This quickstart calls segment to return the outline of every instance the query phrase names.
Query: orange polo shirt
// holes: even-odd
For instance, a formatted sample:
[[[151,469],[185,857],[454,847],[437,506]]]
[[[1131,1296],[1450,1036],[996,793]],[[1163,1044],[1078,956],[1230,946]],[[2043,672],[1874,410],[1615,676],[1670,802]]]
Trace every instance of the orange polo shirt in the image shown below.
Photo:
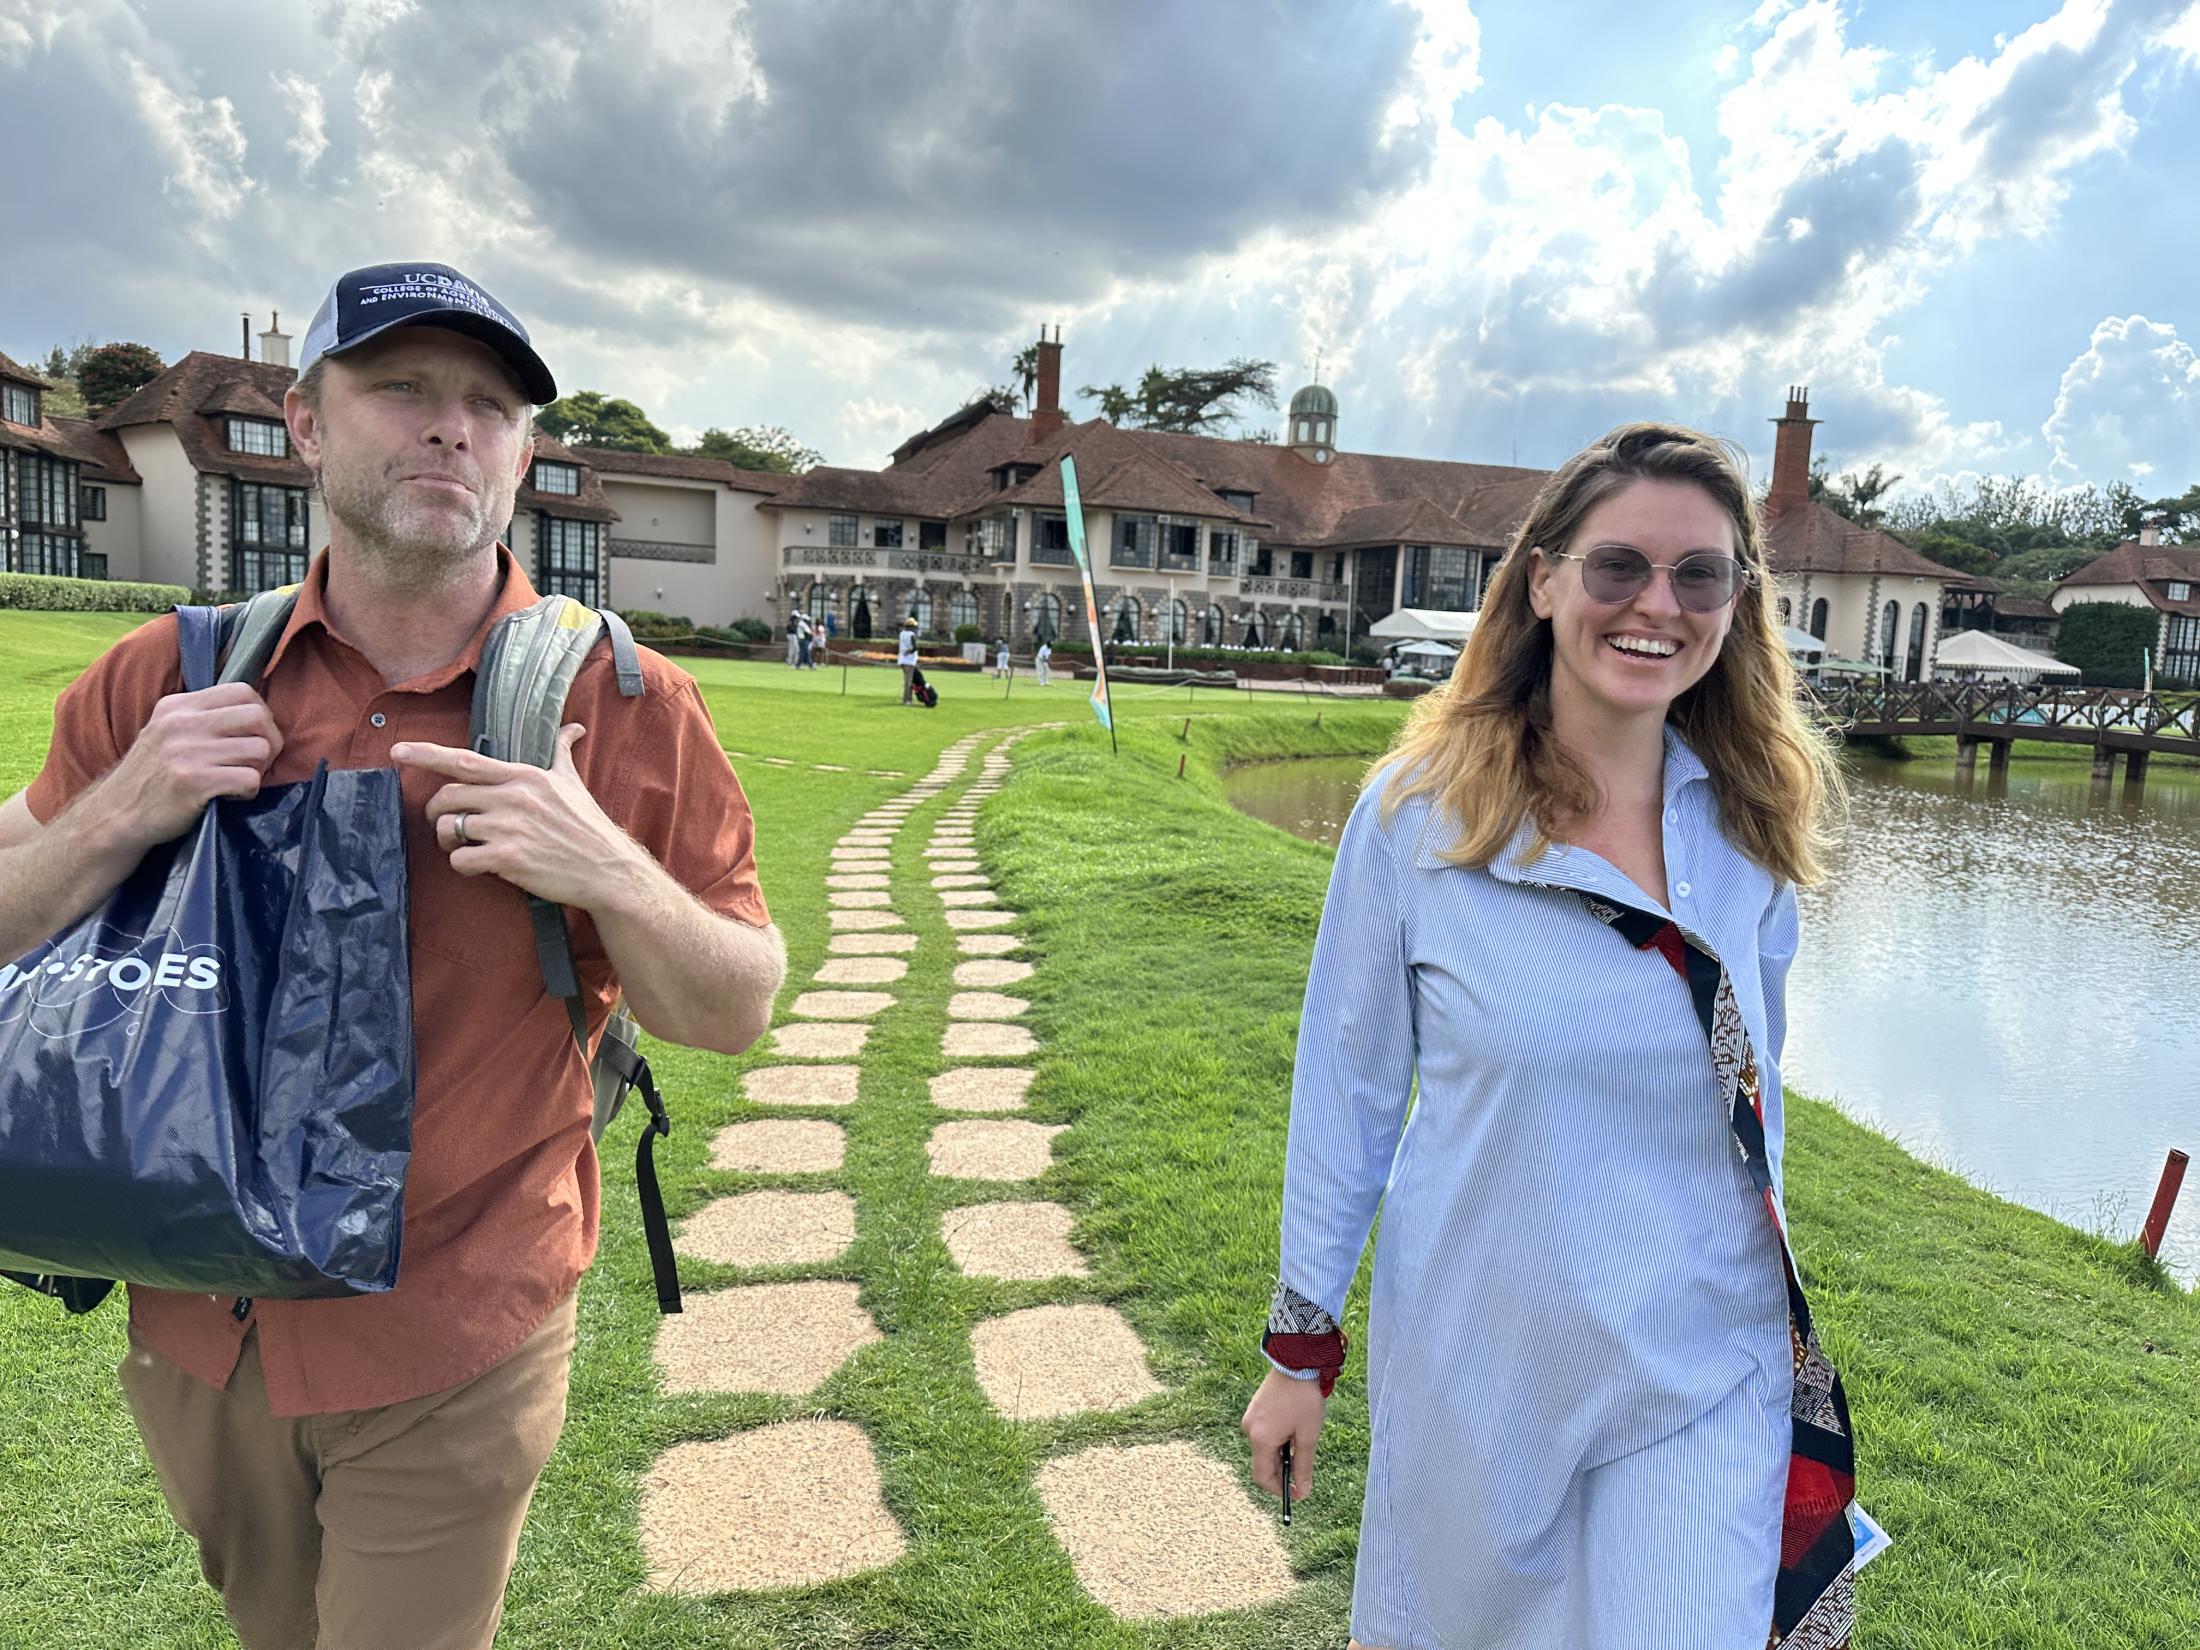
[[[383,1406],[446,1389],[483,1372],[520,1344],[575,1285],[596,1251],[600,1200],[598,1161],[590,1135],[593,1089],[561,1003],[544,992],[522,892],[496,876],[463,877],[452,871],[424,813],[442,778],[409,768],[403,771],[417,1101],[397,1285],[390,1292],[336,1300],[255,1302],[240,1320],[233,1299],[131,1287],[131,1322],[144,1342],[210,1386],[225,1387],[249,1324],[256,1323],[272,1412],[290,1416]],[[572,752],[578,772],[605,812],[710,909],[757,927],[769,922],[756,874],[752,816],[691,675],[644,648],[645,695],[622,699],[604,642],[575,679],[564,716],[589,728]],[[386,767],[399,740],[466,746],[476,665],[489,623],[538,599],[525,574],[500,546],[501,590],[492,612],[451,665],[392,687],[330,623],[324,605],[328,552],[317,557],[259,685],[286,742],[265,778],[273,785],[308,779],[321,758],[337,769]],[[26,801],[44,823],[123,756],[161,697],[182,691],[176,621],[165,615],[121,639],[58,698],[52,747]],[[617,997],[616,978],[590,919],[576,911],[569,920],[593,1038]]]

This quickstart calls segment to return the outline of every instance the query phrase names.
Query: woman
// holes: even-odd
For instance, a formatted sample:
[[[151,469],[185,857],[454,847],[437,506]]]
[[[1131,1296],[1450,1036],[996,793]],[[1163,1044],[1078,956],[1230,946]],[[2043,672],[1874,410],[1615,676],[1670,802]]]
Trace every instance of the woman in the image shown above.
[[[1299,1043],[1285,1181],[1280,1278],[1264,1346],[1275,1366],[1245,1413],[1257,1482],[1279,1492],[1279,1447],[1292,1443],[1294,1498],[1308,1493],[1327,1391],[1345,1360],[1338,1320],[1379,1200],[1384,1203],[1369,1318],[1370,1457],[1353,1608],[1355,1642],[1388,1650],[1544,1650],[1560,1646],[1737,1650],[1846,1644],[1852,1603],[1846,1406],[1791,1280],[1779,1219],[1784,981],[1796,942],[1795,883],[1816,879],[1840,783],[1825,745],[1794,706],[1792,670],[1766,601],[1763,541],[1736,457],[1690,430],[1638,423],[1617,429],[1552,475],[1515,536],[1449,684],[1421,701],[1347,823],[1318,936]]]

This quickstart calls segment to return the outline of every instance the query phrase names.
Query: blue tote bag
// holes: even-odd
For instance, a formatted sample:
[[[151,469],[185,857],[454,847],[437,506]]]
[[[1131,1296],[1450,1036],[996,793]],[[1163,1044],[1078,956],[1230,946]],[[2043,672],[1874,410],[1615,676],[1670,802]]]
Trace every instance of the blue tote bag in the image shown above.
[[[214,801],[191,831],[153,850],[101,907],[23,958],[0,963],[0,1266],[76,1305],[88,1292],[72,1280],[109,1279],[226,1296],[321,1298],[385,1291],[395,1284],[415,1093],[405,861],[398,776],[391,770],[330,770],[324,763],[310,780]],[[220,616],[211,608],[178,609],[186,690],[215,682]]]

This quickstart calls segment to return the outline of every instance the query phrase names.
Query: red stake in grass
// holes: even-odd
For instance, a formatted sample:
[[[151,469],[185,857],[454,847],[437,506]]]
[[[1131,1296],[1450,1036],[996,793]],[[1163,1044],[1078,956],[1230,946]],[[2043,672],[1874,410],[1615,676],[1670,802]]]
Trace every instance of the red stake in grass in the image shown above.
[[[2145,1254],[2150,1258],[2156,1257],[2181,1186],[2188,1160],[2187,1152],[2172,1147],[2168,1154],[2149,1213],[2142,1231],[2142,1244]]]

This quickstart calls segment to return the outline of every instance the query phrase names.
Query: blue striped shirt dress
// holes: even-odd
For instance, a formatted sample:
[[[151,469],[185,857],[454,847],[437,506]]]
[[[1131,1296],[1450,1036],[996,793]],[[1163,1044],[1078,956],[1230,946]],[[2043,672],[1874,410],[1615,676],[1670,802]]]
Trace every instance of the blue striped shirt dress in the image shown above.
[[[1366,1363],[1373,1432],[1351,1621],[1358,1642],[1388,1650],[1763,1650],[1773,1615],[1796,1368],[1780,1237],[1736,1148],[1687,979],[1615,937],[1582,896],[1671,919],[1722,959],[1757,1062],[1772,1207],[1779,1209],[1784,980],[1798,940],[1795,894],[1728,840],[1701,760],[1668,728],[1661,814],[1670,908],[1592,851],[1556,844],[1525,866],[1515,849],[1480,870],[1440,859],[1455,834],[1430,797],[1413,798],[1382,820],[1388,772],[1362,794],[1344,830],[1319,930],[1299,1036],[1286,1166],[1279,1291],[1338,1319],[1380,1203]]]

